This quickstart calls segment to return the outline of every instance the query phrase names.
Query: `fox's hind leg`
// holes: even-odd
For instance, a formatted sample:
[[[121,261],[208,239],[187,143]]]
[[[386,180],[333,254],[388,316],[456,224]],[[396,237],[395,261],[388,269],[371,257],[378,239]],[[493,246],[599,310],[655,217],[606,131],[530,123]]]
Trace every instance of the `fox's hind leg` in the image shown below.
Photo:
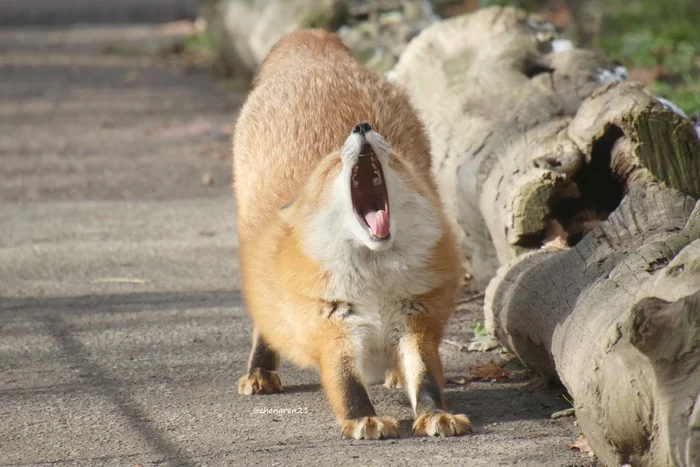
[[[273,350],[255,328],[253,333],[252,348],[249,360],[247,373],[240,378],[238,385],[238,394],[251,395],[281,393],[283,389],[280,379],[276,371],[279,365],[279,354]]]

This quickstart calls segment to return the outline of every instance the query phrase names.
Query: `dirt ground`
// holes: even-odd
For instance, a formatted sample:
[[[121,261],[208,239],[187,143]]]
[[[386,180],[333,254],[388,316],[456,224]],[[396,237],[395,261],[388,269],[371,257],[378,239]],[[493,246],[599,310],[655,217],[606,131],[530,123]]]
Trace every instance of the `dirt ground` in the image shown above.
[[[411,438],[411,410],[404,394],[377,386],[370,390],[379,414],[389,414],[401,421],[401,439],[388,441],[342,441],[314,371],[298,370],[284,363],[280,373],[287,391],[279,396],[239,397],[234,384],[245,368],[251,331],[238,288],[234,205],[230,190],[230,130],[246,89],[214,82],[205,70],[183,67],[181,60],[166,60],[158,51],[177,38],[176,27],[93,25],[0,29],[0,363],[0,465],[314,465],[503,465],[592,466],[590,457],[567,447],[580,435],[573,418],[550,419],[552,413],[570,407],[559,388],[532,388],[532,376],[501,352],[469,353],[455,344],[469,343],[475,324],[483,319],[479,299],[464,304],[452,319],[442,351],[449,382],[446,395],[450,407],[471,417],[476,433],[457,439]],[[470,380],[466,367],[491,361],[504,365],[513,377],[482,382]],[[274,408],[298,413],[269,413]]]

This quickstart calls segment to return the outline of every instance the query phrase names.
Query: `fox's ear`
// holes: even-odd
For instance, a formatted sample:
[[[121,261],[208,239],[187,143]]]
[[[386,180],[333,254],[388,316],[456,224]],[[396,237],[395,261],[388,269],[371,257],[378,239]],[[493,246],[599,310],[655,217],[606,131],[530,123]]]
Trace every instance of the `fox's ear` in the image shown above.
[[[278,213],[280,218],[288,225],[292,224],[293,215],[295,210],[295,205],[294,201],[291,201],[281,208]]]

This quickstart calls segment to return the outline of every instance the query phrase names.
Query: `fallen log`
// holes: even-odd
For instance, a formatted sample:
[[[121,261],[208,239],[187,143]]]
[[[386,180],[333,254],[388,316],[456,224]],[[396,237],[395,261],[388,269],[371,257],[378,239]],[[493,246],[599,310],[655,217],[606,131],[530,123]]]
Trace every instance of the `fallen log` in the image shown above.
[[[408,45],[390,76],[405,85],[428,127],[433,147],[434,169],[448,211],[456,217],[462,230],[465,268],[474,276],[476,287],[483,289],[496,272],[497,267],[552,241],[571,246],[587,231],[611,213],[633,181],[660,180],[693,196],[700,196],[700,180],[694,176],[700,171],[699,144],[693,124],[645,92],[639,84],[623,82],[625,70],[597,52],[559,46],[547,25],[517,9],[493,7],[437,23],[425,30]],[[609,160],[613,147],[621,138],[627,142],[618,142],[612,168]]]
[[[658,184],[635,185],[608,219],[568,250],[542,250],[502,268],[487,289],[485,309],[488,330],[535,371],[547,376],[558,376],[571,395],[579,424],[594,452],[606,465],[691,466],[700,465],[700,362],[700,204],[692,211],[696,201],[672,189]]]
[[[545,375],[561,379],[573,397],[579,423],[596,455],[607,465],[700,465],[700,221],[700,208],[694,208],[700,193],[700,142],[693,123],[637,84],[624,81],[624,70],[602,55],[556,42],[548,25],[516,9],[490,8],[430,26],[410,43],[389,76],[406,85],[430,132],[434,156],[434,169],[447,209],[456,218],[463,234],[464,260],[478,287],[488,286],[485,309],[487,328],[528,366]]]

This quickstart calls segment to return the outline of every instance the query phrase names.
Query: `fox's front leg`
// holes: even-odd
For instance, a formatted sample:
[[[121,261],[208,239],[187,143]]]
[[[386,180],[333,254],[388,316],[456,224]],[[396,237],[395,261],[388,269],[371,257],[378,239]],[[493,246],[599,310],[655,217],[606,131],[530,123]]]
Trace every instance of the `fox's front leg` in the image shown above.
[[[400,337],[398,347],[401,364],[406,382],[406,387],[416,418],[413,425],[413,434],[419,436],[459,436],[471,431],[471,423],[466,415],[449,413],[445,409],[443,394],[444,383],[442,365],[438,350],[441,337],[441,325],[428,314],[432,311],[417,304],[408,304],[412,309],[409,314],[406,332]]]
[[[339,308],[328,315],[324,333],[327,337],[322,344],[320,351],[321,355],[319,364],[322,385],[338,421],[341,426],[341,437],[351,439],[373,439],[394,438],[398,437],[396,420],[390,417],[381,417],[377,416],[368,394],[366,387],[358,369],[357,360],[351,336],[351,330],[349,326],[340,316],[348,312]],[[340,307],[347,306],[341,303]]]
[[[279,354],[269,346],[269,345],[256,329],[253,331],[252,347],[247,372],[240,378],[238,388],[239,394],[250,395],[281,393],[283,389],[280,379],[276,371],[279,365]]]

